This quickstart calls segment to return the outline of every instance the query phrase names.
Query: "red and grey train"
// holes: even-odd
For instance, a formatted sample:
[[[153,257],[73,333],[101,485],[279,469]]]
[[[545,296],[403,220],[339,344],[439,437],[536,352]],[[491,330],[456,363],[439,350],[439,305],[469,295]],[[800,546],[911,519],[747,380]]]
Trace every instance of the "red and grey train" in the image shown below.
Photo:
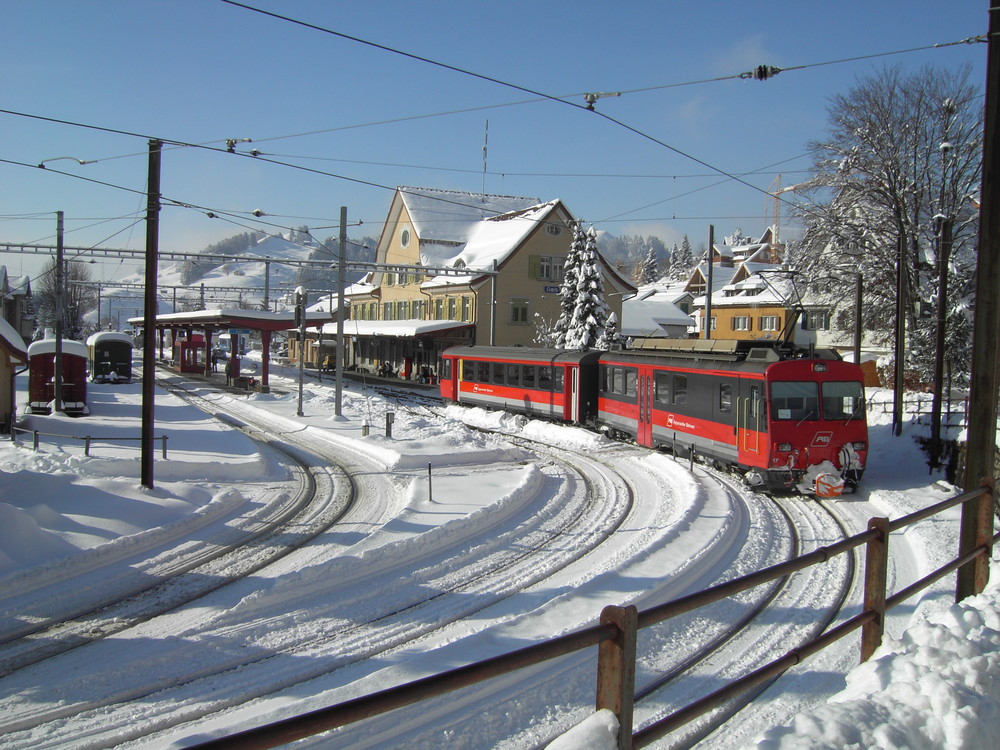
[[[445,400],[592,426],[651,448],[665,448],[682,457],[692,453],[740,471],[751,486],[770,492],[796,491],[828,496],[855,489],[867,462],[868,440],[862,370],[830,350],[800,350],[768,342],[715,342],[714,348],[641,349],[585,352],[517,347],[466,346],[449,348],[442,354],[441,393]]]

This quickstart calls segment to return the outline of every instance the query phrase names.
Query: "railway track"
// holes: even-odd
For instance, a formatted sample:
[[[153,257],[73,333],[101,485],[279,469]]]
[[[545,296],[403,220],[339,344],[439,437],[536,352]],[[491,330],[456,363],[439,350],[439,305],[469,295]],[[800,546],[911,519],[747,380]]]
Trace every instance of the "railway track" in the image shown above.
[[[203,719],[257,697],[262,698],[364,660],[410,647],[417,639],[449,639],[448,630],[468,628],[463,623],[563,569],[607,538],[631,507],[630,490],[612,475],[582,474],[547,462],[547,470],[533,470],[534,482],[558,481],[565,487],[541,509],[526,501],[508,510],[507,515],[471,536],[461,534],[421,556],[402,556],[407,569],[377,560],[378,576],[352,575],[344,562],[344,577],[335,575],[338,595],[319,594],[330,582],[329,570],[319,579],[303,573],[291,588],[278,586],[263,593],[246,590],[233,594],[222,589],[215,595],[237,600],[216,622],[208,638],[253,644],[266,635],[267,651],[241,649],[238,655],[216,648],[213,660],[199,657],[197,670],[163,668],[163,661],[182,664],[157,654],[158,675],[132,690],[120,688],[106,693],[113,697],[83,701],[72,705],[24,706],[0,726],[11,746],[40,746],[33,731],[73,717],[75,747],[98,746],[146,737],[152,732],[168,732],[180,722]],[[142,729],[117,726],[109,734],[95,727],[117,724],[113,716],[138,701],[156,703],[145,715]],[[279,439],[296,441],[317,453],[323,438],[300,429]],[[250,623],[239,621],[243,611],[263,608],[262,599],[271,599],[273,616]],[[314,624],[306,634],[284,627],[306,606]],[[226,410],[240,422],[250,421],[249,409],[229,403]],[[127,639],[142,640],[154,621],[127,630]],[[94,736],[78,737],[80,721],[95,724]],[[210,702],[184,700],[191,692],[213,696]],[[425,582],[418,590],[405,584],[410,576]],[[201,607],[213,607],[211,596],[198,602]],[[313,661],[304,668],[300,657],[306,653]],[[351,612],[351,621],[341,622],[345,608]],[[318,604],[315,597],[323,595],[330,605]],[[106,678],[87,679],[99,685]]]
[[[129,551],[136,560],[125,577],[109,577],[103,570],[110,561],[99,556],[89,565],[86,554],[69,572],[80,581],[77,597],[53,599],[44,588],[21,592],[8,588],[4,593],[3,610],[18,613],[13,622],[5,622],[0,639],[0,678],[56,655],[111,636],[148,619],[159,616],[275,562],[336,522],[350,505],[353,491],[347,477],[324,461],[292,449],[246,424],[238,426],[261,444],[290,473],[291,481],[274,489],[269,500],[249,517],[240,518],[209,540],[170,547],[145,559],[143,549]],[[164,387],[191,402],[199,399],[164,382]]]

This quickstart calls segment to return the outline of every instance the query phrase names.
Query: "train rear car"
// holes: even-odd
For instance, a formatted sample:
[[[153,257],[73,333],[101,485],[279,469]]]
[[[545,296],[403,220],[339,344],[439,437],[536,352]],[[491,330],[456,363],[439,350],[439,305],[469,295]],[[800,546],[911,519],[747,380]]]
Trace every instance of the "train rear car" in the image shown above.
[[[103,331],[91,335],[86,341],[90,362],[90,377],[93,382],[131,382],[132,372],[133,339],[128,333],[114,331]]]
[[[629,437],[645,447],[666,448],[684,457],[694,451],[720,464],[739,469],[749,484],[771,491],[796,491],[830,496],[854,489],[861,477],[867,457],[867,432],[862,370],[829,352],[804,356],[746,342],[717,342],[713,350],[699,348],[666,352],[643,350],[604,353],[600,360],[598,422],[612,433]]]
[[[596,381],[599,352],[584,352],[518,347],[490,347],[462,346],[449,348],[442,353],[440,392],[445,400],[463,404],[520,413],[572,423],[586,423],[596,415]]]
[[[34,413],[50,413],[55,396],[55,376],[56,340],[48,329],[45,338],[31,343],[27,351],[29,366],[29,410]],[[68,414],[78,415],[87,413],[87,373],[88,351],[84,343],[64,338],[61,343],[61,377],[62,381],[61,404],[63,411]]]

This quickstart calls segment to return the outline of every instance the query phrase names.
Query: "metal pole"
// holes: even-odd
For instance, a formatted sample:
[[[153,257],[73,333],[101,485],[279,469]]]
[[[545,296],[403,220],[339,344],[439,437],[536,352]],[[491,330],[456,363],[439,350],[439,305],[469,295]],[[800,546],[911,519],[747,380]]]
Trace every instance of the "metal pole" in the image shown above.
[[[856,365],[861,366],[862,325],[863,279],[862,275],[859,271],[856,277],[855,300],[855,321],[854,344],[854,360]]]
[[[342,416],[343,382],[344,341],[344,320],[346,313],[345,289],[346,283],[346,253],[347,239],[346,234],[347,212],[346,206],[342,206],[340,210],[339,252],[337,283],[338,287],[338,295],[335,361],[335,416]]]
[[[141,486],[151,489],[154,484],[154,404],[156,309],[158,262],[158,216],[160,208],[160,156],[162,141],[152,138],[149,142],[146,230],[145,285],[143,331],[143,366],[141,412],[142,421],[141,432]]]
[[[906,296],[905,238],[901,231],[898,239],[897,258],[896,293],[897,297],[895,331],[894,355],[895,359],[892,434],[898,437],[902,432],[903,410],[903,400],[904,396],[903,383],[905,372],[904,362],[905,354],[905,332]]]
[[[297,416],[301,417],[304,416],[302,404],[303,404],[303,387],[306,341],[306,292],[303,287],[299,287],[296,291],[296,313],[299,320],[299,342],[298,393]]]
[[[995,476],[997,401],[1000,384],[1000,350],[996,338],[1000,325],[1000,210],[996,185],[997,172],[1000,167],[1000,151],[997,147],[1000,90],[1000,7],[990,7],[989,14],[988,50],[980,215],[970,396],[970,413],[967,431],[968,453],[964,483],[966,490],[978,486],[984,478]],[[984,496],[963,506],[960,536],[962,554],[976,547],[977,528],[986,526],[992,535],[993,497]],[[981,557],[959,569],[956,595],[959,599],[983,591],[989,574],[989,556]]]
[[[941,446],[941,438],[942,392],[944,384],[944,367],[947,309],[948,264],[952,241],[952,218],[941,216],[939,223],[939,266],[936,339],[935,351],[934,384],[932,399],[930,459],[930,467],[932,471],[940,464]]]
[[[495,259],[492,266],[494,273],[491,279],[491,303],[490,326],[490,346],[496,346],[496,325],[497,297],[498,265]]]
[[[712,312],[712,298],[714,254],[714,225],[709,225],[709,236],[708,259],[706,299],[704,328],[705,326],[705,339],[708,340],[712,338],[711,330]]]
[[[57,413],[62,411],[63,406],[62,401],[63,379],[62,360],[63,319],[64,315],[64,246],[63,242],[64,226],[64,211],[57,211],[57,246],[55,283],[56,287],[55,302],[55,343],[54,366],[54,399],[53,412]]]

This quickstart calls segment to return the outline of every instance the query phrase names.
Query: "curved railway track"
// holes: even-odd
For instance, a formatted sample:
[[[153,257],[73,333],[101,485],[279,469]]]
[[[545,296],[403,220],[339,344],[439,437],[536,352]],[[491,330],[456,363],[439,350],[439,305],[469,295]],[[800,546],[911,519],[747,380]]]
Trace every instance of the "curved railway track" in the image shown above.
[[[17,611],[17,621],[5,627],[0,635],[0,677],[53,656],[113,635],[144,621],[180,607],[280,559],[332,525],[349,507],[354,493],[348,477],[317,458],[288,448],[259,429],[234,424],[270,451],[292,476],[288,486],[272,493],[273,499],[250,518],[241,519],[238,526],[201,543],[185,543],[181,549],[171,548],[131,566],[128,579],[107,576],[100,568],[109,561],[99,557],[92,568],[84,562],[71,570],[74,578],[93,573],[101,578],[98,583],[81,583],[79,597],[72,600],[47,598],[45,587],[17,597],[16,592],[6,590],[4,608]],[[199,399],[165,383],[160,385],[193,403]]]
[[[317,531],[306,540],[292,524],[287,533],[299,542],[280,555],[248,566],[246,575],[256,571],[254,584],[235,577],[199,594],[199,608],[213,613],[195,627],[176,614],[180,601],[161,616],[121,622],[119,640],[138,643],[176,639],[148,657],[156,677],[129,688],[112,685],[126,657],[111,653],[104,673],[79,681],[79,701],[1,703],[5,716],[0,726],[7,747],[103,747],[132,742],[164,744],[197,735],[204,722],[225,723],[232,714],[266,711],[274,697],[299,691],[365,691],[364,684],[377,665],[405,661],[410,653],[448,658],[448,644],[477,635],[479,628],[512,628],[539,608],[541,593],[557,579],[556,606],[566,590],[587,597],[588,576],[610,575],[623,556],[644,554],[642,545],[664,535],[676,541],[695,520],[694,516],[668,519],[678,527],[667,532],[667,510],[660,517],[636,505],[636,496],[655,485],[635,487],[635,473],[649,452],[617,445],[605,455],[568,456],[533,444],[532,450],[541,456],[531,471],[534,483],[560,482],[563,488],[539,508],[527,501],[507,508],[485,527],[466,521],[415,554],[404,546],[376,544],[382,509],[352,518],[352,512],[386,490],[385,480],[366,458],[330,445],[322,434],[289,421],[286,429],[272,418],[258,419],[249,403],[231,401],[226,403],[227,420],[275,444],[313,469],[336,454],[346,467],[336,481],[351,483],[356,500],[322,528],[308,520]],[[737,571],[746,563],[739,540],[754,527],[773,528],[773,523],[743,501],[742,494],[724,485],[707,491],[716,527],[704,532],[718,543],[700,553]],[[394,720],[392,729],[352,727],[337,737],[304,742],[324,747],[380,747],[402,732],[412,747],[421,747],[419,726],[434,723],[428,747],[447,735],[449,718],[433,707],[417,708],[417,718]],[[692,561],[650,596],[663,601],[709,584]],[[762,596],[750,596],[742,605],[756,612],[781,593],[777,584]],[[721,650],[725,636],[702,633],[704,654]],[[568,691],[593,680],[592,668],[562,681]],[[331,547],[329,528],[338,519],[346,525]],[[454,698],[446,714],[460,712],[468,691]],[[655,701],[663,689],[650,686],[642,693]],[[661,477],[656,487],[668,501],[670,489]],[[126,719],[143,703],[142,722]],[[493,686],[502,712],[503,690],[501,684]],[[74,654],[65,654],[66,667],[72,674]],[[193,655],[190,649],[200,641],[208,645]],[[203,400],[202,407],[217,413],[217,406]],[[432,410],[423,398],[414,409]],[[96,690],[103,698],[83,698]]]

